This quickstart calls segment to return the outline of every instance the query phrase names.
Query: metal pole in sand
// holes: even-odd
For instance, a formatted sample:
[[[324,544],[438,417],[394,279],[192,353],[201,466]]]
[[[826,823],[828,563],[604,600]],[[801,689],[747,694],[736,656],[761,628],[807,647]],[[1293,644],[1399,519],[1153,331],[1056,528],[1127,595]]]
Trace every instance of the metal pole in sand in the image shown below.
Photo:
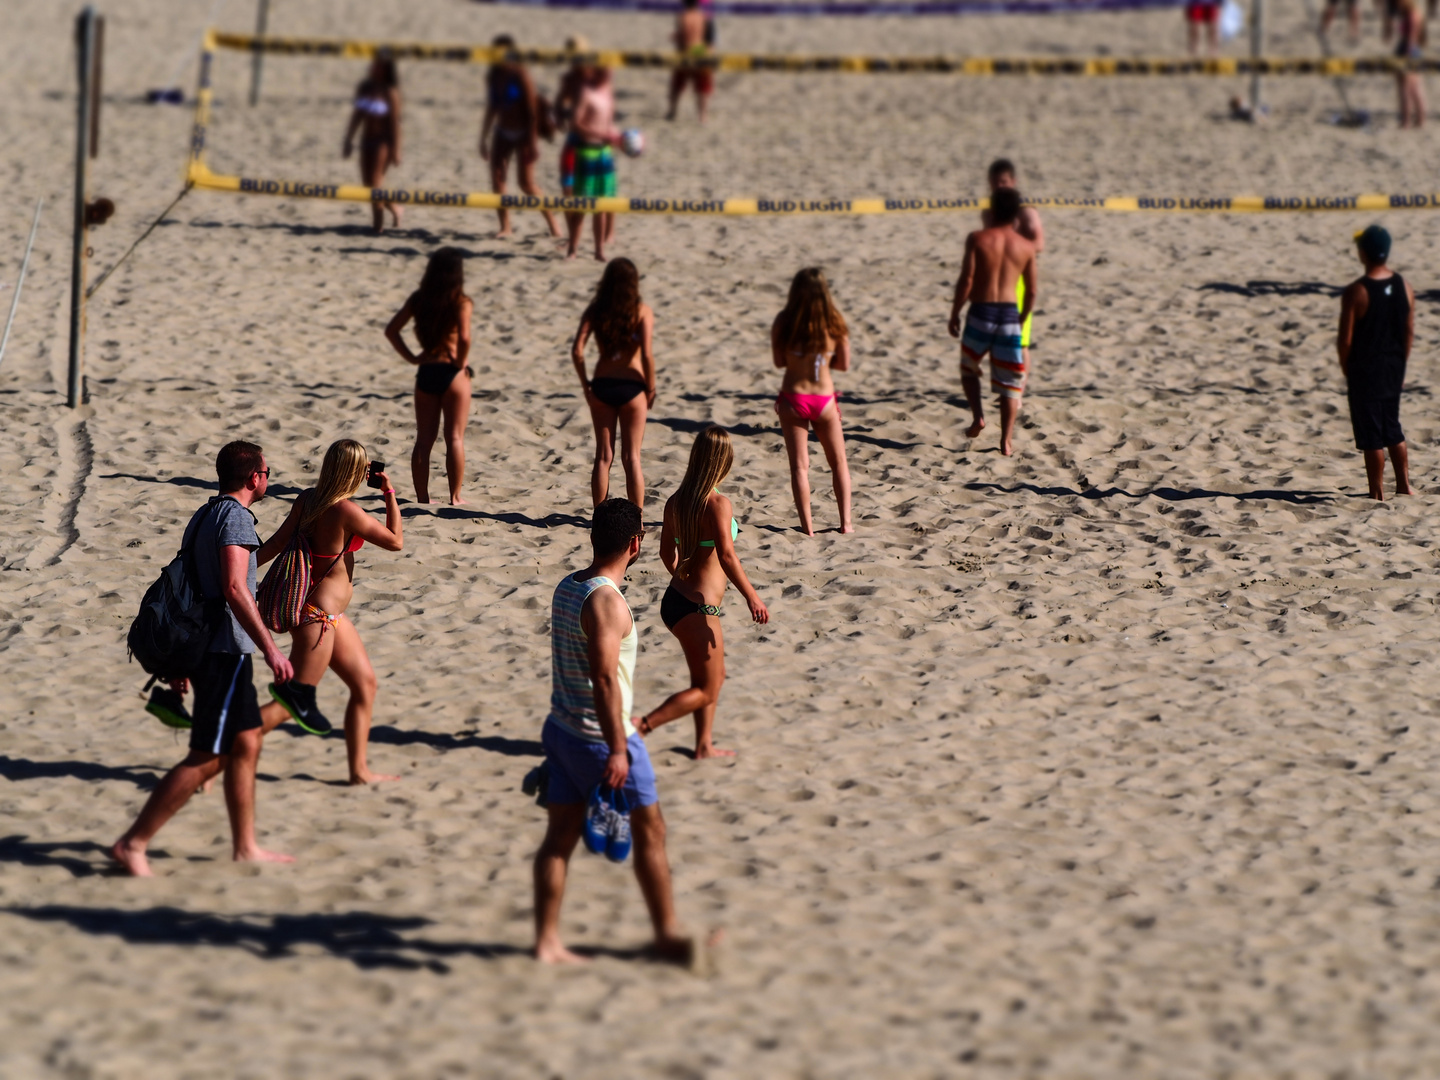
[[[0,361],[3,361],[3,357],[17,311],[23,284],[25,279],[43,205],[43,196],[37,203],[27,245],[21,266],[3,335],[0,339]]]
[[[87,5],[77,18],[77,40],[79,48],[79,89],[77,111],[77,144],[75,166],[74,216],[68,381],[68,403],[71,408],[79,407],[82,395],[81,365],[83,344],[85,295],[84,272],[88,236],[86,218],[88,163],[91,147],[92,78],[94,73],[94,53],[96,41],[96,13],[94,7]]]
[[[261,82],[264,54],[261,49],[255,47],[252,58],[252,80],[249,98],[249,105],[253,107],[258,104]],[[259,38],[265,36],[267,31],[269,0],[257,0],[257,8],[255,36]]]
[[[1256,63],[1252,71],[1250,93],[1250,105],[1254,118],[1259,118],[1262,101],[1262,77],[1259,70],[1259,61],[1264,52],[1264,0],[1252,0],[1251,23],[1251,58]]]

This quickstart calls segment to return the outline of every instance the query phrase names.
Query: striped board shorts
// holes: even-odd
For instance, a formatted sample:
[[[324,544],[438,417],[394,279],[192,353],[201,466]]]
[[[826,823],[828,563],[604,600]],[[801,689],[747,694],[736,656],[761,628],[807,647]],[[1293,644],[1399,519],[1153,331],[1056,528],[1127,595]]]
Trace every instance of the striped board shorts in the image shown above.
[[[961,368],[963,373],[979,377],[982,373],[982,361],[986,354],[990,354],[992,387],[1003,397],[1020,398],[1025,388],[1027,373],[1022,343],[1022,329],[1017,305],[1010,303],[972,303],[968,311],[961,344]]]

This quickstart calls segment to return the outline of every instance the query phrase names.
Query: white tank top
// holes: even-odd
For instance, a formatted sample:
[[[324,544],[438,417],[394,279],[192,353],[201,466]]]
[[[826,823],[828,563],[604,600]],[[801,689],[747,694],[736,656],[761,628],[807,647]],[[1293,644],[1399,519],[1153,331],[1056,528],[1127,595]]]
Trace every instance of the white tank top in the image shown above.
[[[551,624],[552,644],[552,696],[548,720],[559,724],[577,736],[591,741],[604,742],[605,738],[596,713],[587,650],[587,638],[582,627],[581,616],[585,603],[596,590],[608,586],[624,597],[611,578],[599,576],[578,582],[571,574],[556,587],[552,602]],[[638,632],[632,615],[630,631],[621,639],[618,667],[623,728],[627,739],[635,733],[631,718],[633,703],[633,677],[638,648]]]

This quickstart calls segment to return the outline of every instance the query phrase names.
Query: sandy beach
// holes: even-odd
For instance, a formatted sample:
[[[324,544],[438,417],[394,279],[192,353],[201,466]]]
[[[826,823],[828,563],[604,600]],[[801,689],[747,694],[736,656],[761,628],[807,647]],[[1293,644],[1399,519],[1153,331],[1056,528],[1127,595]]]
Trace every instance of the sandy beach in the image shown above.
[[[693,433],[712,421],[732,431],[739,553],[773,616],[761,629],[727,593],[728,678],[716,727],[734,762],[692,762],[688,720],[651,737],[682,920],[726,935],[700,974],[638,960],[649,926],[630,872],[577,852],[564,917],[569,943],[597,955],[584,970],[543,970],[531,960],[531,859],[545,825],[519,783],[538,760],[549,691],[549,598],[557,580],[586,563],[592,430],[567,351],[599,266],[562,260],[533,214],[501,243],[491,213],[412,208],[401,230],[373,237],[365,206],[193,192],[91,302],[85,407],[64,408],[74,104],[73,5],[10,0],[0,58],[1,281],[13,286],[36,197],[46,211],[1,380],[0,643],[9,690],[0,728],[0,1077],[907,1077],[1421,1078],[1440,1074],[1440,942],[1434,918],[1440,833],[1434,619],[1440,574],[1429,516],[1437,490],[1435,213],[1382,214],[1418,303],[1404,414],[1418,498],[1371,503],[1332,344],[1340,288],[1359,273],[1350,236],[1378,215],[1143,215],[1049,212],[1031,385],[1012,460],[996,452],[998,423],[972,444],[946,315],[970,216],[621,219],[614,252],[637,261],[655,318],[659,394],[643,444],[652,523],[682,476]],[[257,802],[262,843],[299,857],[292,868],[233,865],[220,792],[196,798],[156,840],[153,881],[115,877],[104,853],[185,745],[145,713],[123,633],[191,513],[214,490],[214,451],[233,436],[265,445],[274,497],[256,505],[262,536],[275,529],[335,438],[355,437],[403,477],[413,432],[412,377],[380,332],[440,244],[463,248],[476,320],[466,508],[418,507],[404,479],[405,551],[359,555],[352,615],[382,679],[370,764],[404,779],[371,789],[345,788],[344,743],[282,728],[266,740]],[[1270,79],[1265,125],[1225,118],[1243,80],[722,75],[708,126],[664,123],[665,73],[619,71],[619,106],[651,147],[621,166],[621,194],[662,196],[980,196],[991,157],[1012,156],[1034,195],[1432,192],[1436,136],[1397,130],[1391,80],[1355,79],[1350,99],[1375,117],[1365,131],[1328,124],[1340,98],[1325,79]],[[94,237],[94,267],[109,266],[179,191],[192,112],[142,103],[147,88],[193,82],[208,2],[107,0],[106,107],[93,187],[120,210]],[[1070,16],[723,21],[723,50],[977,55],[1178,55],[1185,43],[1179,11]],[[795,269],[823,265],[852,328],[855,362],[841,384],[858,532],[841,537],[824,461],[814,448],[816,538],[796,532],[766,333]],[[277,178],[356,182],[339,147],[360,62],[270,59],[260,106],[247,107],[248,57],[218,58],[211,167]],[[665,17],[515,10],[453,1],[277,0],[272,33],[470,43],[506,30],[524,44],[666,45]],[[407,150],[394,184],[487,190],[475,145],[485,85],[478,67],[402,64]],[[636,703],[650,709],[685,681],[683,656],[657,614],[667,577],[650,538],[626,585],[642,638]],[[1276,53],[1315,53],[1301,2],[1278,0],[1270,12]],[[254,7],[231,0],[218,24],[247,31]],[[338,715],[344,689],[328,675],[319,701]],[[540,180],[557,193],[553,147]],[[1368,6],[1366,53],[1381,48]]]

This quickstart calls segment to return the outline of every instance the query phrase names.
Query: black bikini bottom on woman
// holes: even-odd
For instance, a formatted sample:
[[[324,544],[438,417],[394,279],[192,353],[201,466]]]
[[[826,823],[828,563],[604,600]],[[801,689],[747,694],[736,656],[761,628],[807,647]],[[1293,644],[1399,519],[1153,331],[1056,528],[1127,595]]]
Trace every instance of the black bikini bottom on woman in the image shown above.
[[[607,377],[591,379],[590,387],[596,398],[613,409],[618,409],[639,394],[646,392],[645,384],[633,380]]]
[[[454,378],[463,370],[468,377],[474,375],[469,366],[462,369],[452,364],[444,363],[425,363],[420,365],[417,371],[415,388],[417,392],[423,392],[442,396],[449,387]]]
[[[662,621],[668,629],[672,629],[683,619],[696,613],[717,617],[721,616],[721,608],[716,605],[700,604],[686,597],[671,583],[662,599],[660,613]]]

